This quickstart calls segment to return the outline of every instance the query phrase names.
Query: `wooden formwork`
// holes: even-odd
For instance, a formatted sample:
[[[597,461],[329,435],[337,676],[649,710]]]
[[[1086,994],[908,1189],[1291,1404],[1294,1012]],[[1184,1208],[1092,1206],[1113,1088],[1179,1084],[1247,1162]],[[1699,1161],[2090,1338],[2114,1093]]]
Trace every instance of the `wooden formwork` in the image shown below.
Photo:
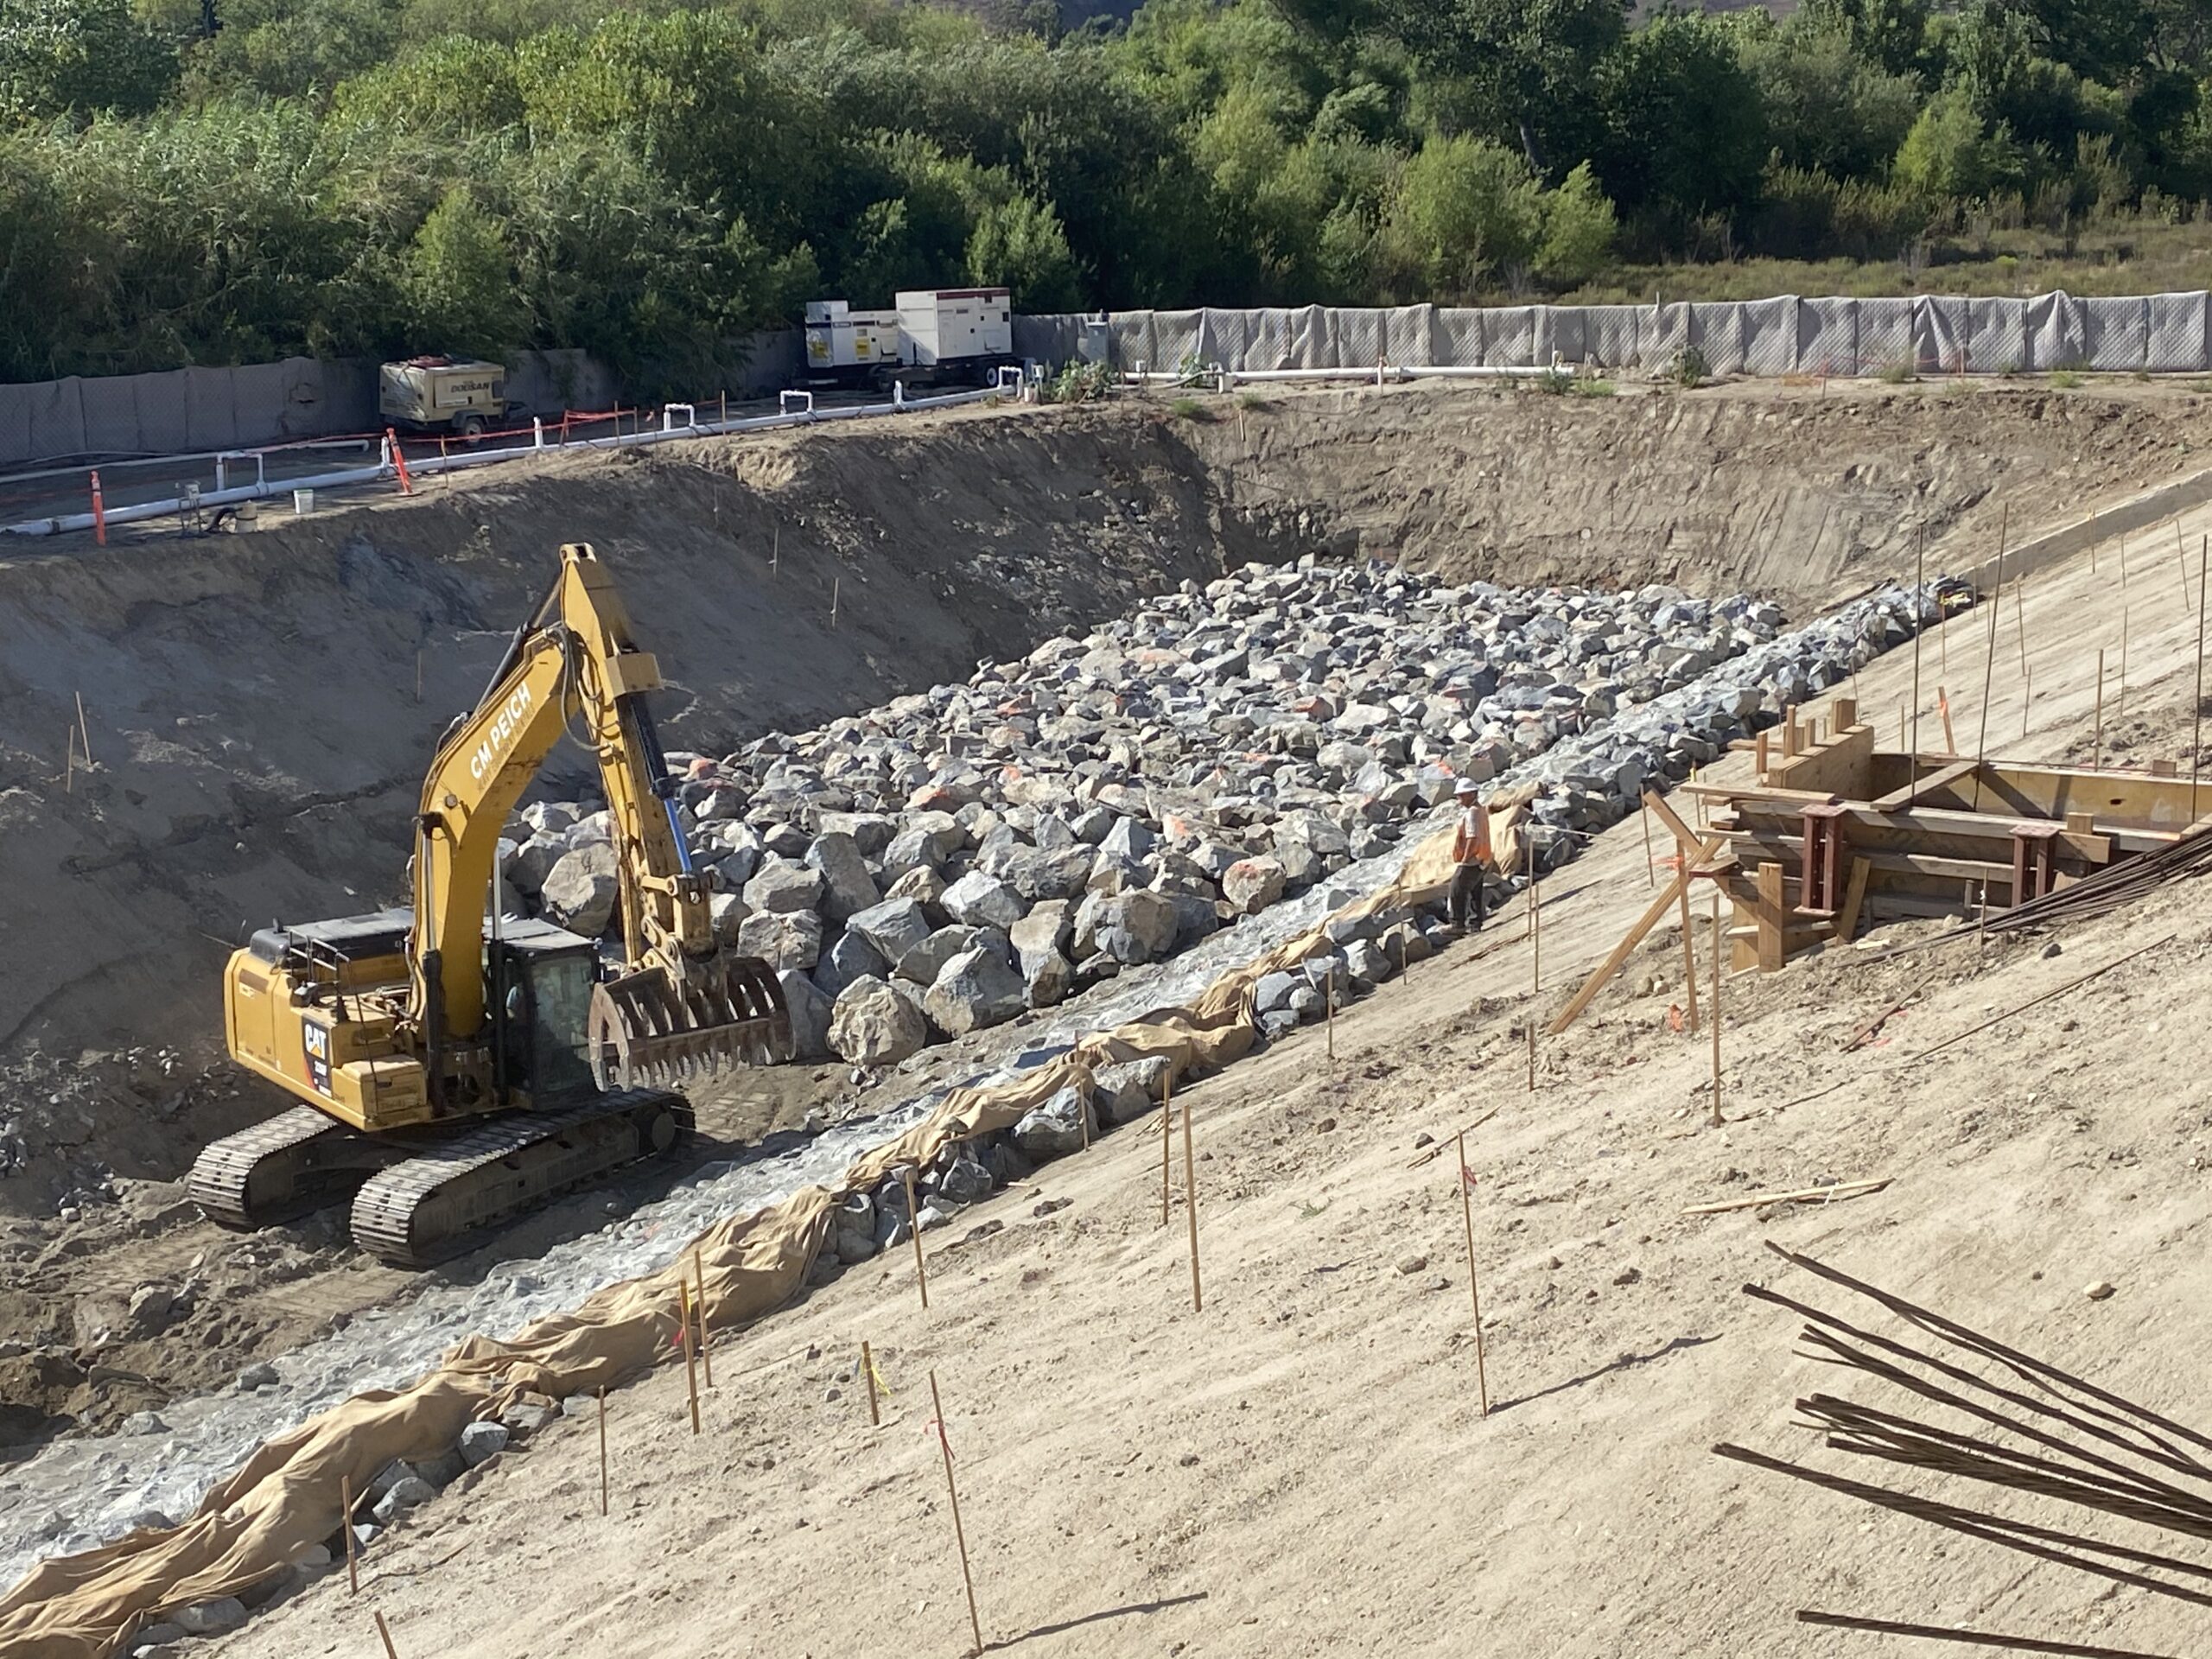
[[[1970,914],[1980,906],[2001,909],[2068,885],[2110,863],[2170,845],[2212,823],[2191,817],[2193,786],[2167,765],[2145,772],[2038,766],[1880,749],[1850,697],[1835,698],[1824,719],[1791,709],[1780,727],[1736,746],[1754,754],[1754,778],[1744,784],[1693,781],[1683,788],[1700,802],[1722,850],[1700,859],[1690,873],[1723,887],[1732,905],[1728,935],[1734,967],[1773,970],[1795,952],[1832,939],[1847,939],[1860,921]]]

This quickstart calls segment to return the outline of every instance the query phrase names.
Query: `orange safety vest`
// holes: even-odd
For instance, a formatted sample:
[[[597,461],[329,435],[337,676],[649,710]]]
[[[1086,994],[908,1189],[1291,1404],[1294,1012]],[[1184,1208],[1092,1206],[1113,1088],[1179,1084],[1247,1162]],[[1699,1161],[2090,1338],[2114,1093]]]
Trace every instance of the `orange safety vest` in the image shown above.
[[[1493,862],[1488,810],[1479,805],[1463,810],[1455,839],[1453,856],[1455,863],[1461,866],[1476,863],[1487,865]]]

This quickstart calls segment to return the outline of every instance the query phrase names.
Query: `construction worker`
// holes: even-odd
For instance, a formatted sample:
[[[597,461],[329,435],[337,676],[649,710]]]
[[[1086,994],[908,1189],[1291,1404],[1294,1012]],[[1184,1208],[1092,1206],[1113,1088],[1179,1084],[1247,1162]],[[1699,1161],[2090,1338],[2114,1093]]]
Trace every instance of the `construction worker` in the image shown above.
[[[1464,779],[1455,785],[1454,798],[1461,810],[1453,845],[1454,871],[1448,898],[1450,921],[1456,930],[1480,929],[1484,920],[1485,879],[1493,861],[1488,810],[1481,801],[1476,783]]]

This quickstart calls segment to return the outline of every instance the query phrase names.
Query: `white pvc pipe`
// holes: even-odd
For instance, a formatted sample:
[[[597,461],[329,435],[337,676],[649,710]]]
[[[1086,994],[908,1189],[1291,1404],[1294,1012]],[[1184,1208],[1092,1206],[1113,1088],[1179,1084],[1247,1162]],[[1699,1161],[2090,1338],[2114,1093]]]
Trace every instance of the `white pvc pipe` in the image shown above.
[[[791,413],[794,407],[794,400],[798,400],[798,408],[810,415],[814,411],[815,404],[813,393],[810,391],[785,390],[779,393],[779,410],[785,414]]]
[[[594,439],[576,439],[553,448],[579,447],[589,449],[626,448],[668,441],[772,429],[825,422],[868,418],[905,410],[948,407],[978,402],[993,394],[985,389],[906,399],[900,404],[862,404],[816,410],[810,391],[786,391],[779,395],[787,412],[794,397],[803,401],[798,411],[651,430]],[[408,463],[410,474],[426,475],[500,464],[534,454],[535,447],[518,447],[425,457]],[[389,479],[396,474],[389,440],[382,440],[377,465],[284,480],[282,488],[331,488]],[[91,529],[93,517],[86,512],[0,525],[0,535],[48,536]],[[106,511],[107,524],[125,524],[175,515],[184,504],[179,498]],[[270,494],[265,473],[258,484],[205,493],[199,499],[203,507],[227,505]]]

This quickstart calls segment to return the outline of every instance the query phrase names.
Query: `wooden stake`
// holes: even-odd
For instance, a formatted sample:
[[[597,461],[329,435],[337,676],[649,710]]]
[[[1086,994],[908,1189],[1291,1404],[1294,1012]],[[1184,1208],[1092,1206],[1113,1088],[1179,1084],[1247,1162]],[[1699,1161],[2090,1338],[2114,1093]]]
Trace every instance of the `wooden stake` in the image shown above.
[[[1529,850],[1529,890],[1530,927],[1532,948],[1532,994],[1541,991],[1541,921],[1540,874],[1536,866],[1532,840]]]
[[[779,575],[779,548],[780,529],[779,524],[772,527],[772,551],[771,568],[772,576]]]
[[[66,751],[65,760],[65,794],[73,794],[73,780],[74,763],[76,756],[75,729],[74,726],[66,728],[65,736]]]
[[[698,1343],[704,1386],[710,1389],[715,1386],[712,1375],[710,1345],[708,1330],[708,1302],[700,1251],[695,1247],[692,1252],[692,1262],[696,1289],[696,1301]]]
[[[1190,1254],[1190,1262],[1194,1313],[1203,1311],[1198,1251],[1198,1233],[1192,1122],[1193,1115],[1186,1102],[1181,1117],[1181,1124],[1185,1171],[1185,1193]]]
[[[358,1594],[358,1540],[354,1532],[353,1521],[353,1502],[350,1475],[341,1475],[341,1505],[343,1515],[343,1539],[349,1582],[349,1594]]]
[[[1170,1221],[1173,1132],[1172,1070],[1162,1077],[1160,1131],[1162,1138],[1162,1149],[1160,1192],[1160,1224],[1164,1228]]]
[[[2177,565],[2185,612],[2190,607],[2190,597],[2187,582],[2185,543],[2180,529],[2178,516],[2176,516],[2172,525],[2176,537]]]
[[[833,576],[833,588],[832,603],[830,613],[830,626],[833,630],[836,625],[841,583],[841,576]]]
[[[1922,642],[1925,629],[1921,613],[1924,590],[1924,529],[1916,528],[1915,588],[1916,620],[1914,640],[1912,708],[1913,720],[1908,754],[1918,754],[1917,725],[1921,697],[1921,668]]]
[[[1719,894],[1717,890],[1713,896],[1712,918],[1713,934],[1711,1001],[1712,1077],[1711,1126],[1720,1127],[1725,1123],[1721,1103],[1721,980],[1722,931]]]
[[[1326,1013],[1326,1058],[1332,1065],[1334,1060],[1334,1014],[1335,1006],[1333,966],[1325,978],[1325,1002]]]
[[[2092,770],[2101,770],[2101,744],[2103,692],[2105,676],[2105,652],[2101,648],[2097,654],[2097,664],[2094,721],[2093,741]]]
[[[908,1217],[915,1261],[921,1305],[925,1311],[929,1306],[925,1257],[919,1236],[918,1207],[916,1197],[914,1168],[908,1165],[904,1173],[904,1186],[908,1206]]]
[[[1524,912],[1524,939],[1534,940],[1535,904],[1535,858],[1533,841],[1528,832],[1533,823],[1532,817],[1522,830],[1525,865],[1524,871],[1527,880],[1529,902]]]
[[[1976,760],[1973,810],[1978,811],[1981,782],[1980,769],[1986,760],[1989,709],[1993,681],[1993,664],[2003,589],[2003,563],[2005,550],[2000,540],[1995,592],[1992,602],[1985,665],[1985,683],[1981,705]]]
[[[2190,823],[2196,821],[2202,716],[2206,605],[2199,604],[2196,658],[2196,687],[2192,714]],[[2212,569],[2212,537],[2207,537],[2201,546],[2199,594],[2203,597],[2208,569]]]
[[[879,1398],[870,1344],[865,1338],[862,1344],[861,1368],[865,1381],[872,1427],[880,1427]]]
[[[1682,879],[1677,887],[1676,895],[1685,963],[1688,1031],[1694,1036],[1699,1027],[1697,976],[1688,898],[1689,851],[1678,844],[1678,853],[1685,861]]]
[[[89,769],[93,763],[90,747],[89,734],[81,693],[76,692],[75,700],[83,757]]]
[[[935,1423],[939,1436],[951,1510],[975,1645],[970,1653],[980,1654],[983,1648],[970,1571],[958,1505],[953,1465],[937,1379],[933,1369],[930,1376]]]
[[[1471,1228],[1471,1176],[1465,1160],[1465,1133],[1458,1135],[1459,1188],[1463,1204],[1463,1219],[1468,1255],[1481,1414],[1487,1416],[1488,1404],[1485,1368],[1476,1258]]]
[[[602,1384],[596,1390],[598,1433],[601,1493],[601,1513],[603,1517],[609,1514],[609,1490],[607,1427],[606,1390]]]
[[[396,1649],[384,1615],[381,1611],[375,1611],[372,1616],[386,1656],[386,1659],[397,1659]]]
[[[1646,867],[1648,888],[1656,887],[1656,871],[1652,861],[1649,806],[1639,802],[1643,831],[1643,850]]]
[[[2124,720],[2129,658],[2129,604],[2126,536],[2120,537],[2119,551],[2122,593],[2122,633],[2119,680],[2118,713]]]
[[[686,1366],[691,1429],[695,1436],[701,1432],[698,1387],[691,1319],[691,1307],[689,1282],[679,1276],[679,1306],[682,1343]]]
[[[1536,1039],[1535,1014],[1533,1007],[1525,1024],[1527,1058],[1527,1081],[1529,1092],[1533,1096],[1536,1084]]]
[[[1951,721],[1946,687],[1939,683],[1938,690],[1939,709],[1944,731],[1946,753],[1955,757],[1958,752]]]

